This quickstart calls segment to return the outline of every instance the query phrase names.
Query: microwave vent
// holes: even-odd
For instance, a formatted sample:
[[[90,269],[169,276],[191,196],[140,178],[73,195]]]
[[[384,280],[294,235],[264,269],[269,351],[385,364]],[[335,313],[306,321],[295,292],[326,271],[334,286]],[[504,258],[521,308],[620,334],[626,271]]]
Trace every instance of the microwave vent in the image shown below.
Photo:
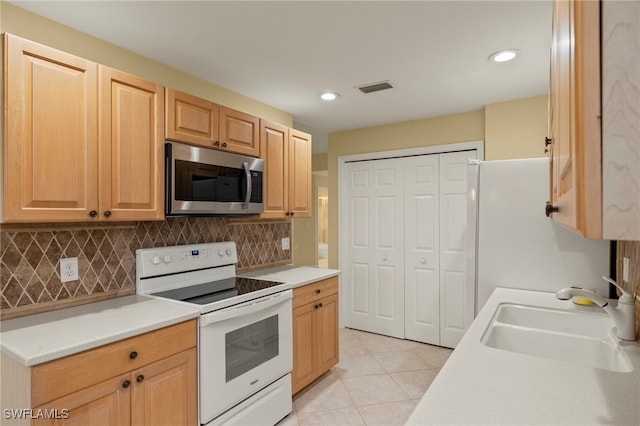
[[[390,89],[394,87],[391,83],[390,81],[381,81],[383,82],[379,82],[362,85],[357,87],[360,91],[366,94],[380,91]]]

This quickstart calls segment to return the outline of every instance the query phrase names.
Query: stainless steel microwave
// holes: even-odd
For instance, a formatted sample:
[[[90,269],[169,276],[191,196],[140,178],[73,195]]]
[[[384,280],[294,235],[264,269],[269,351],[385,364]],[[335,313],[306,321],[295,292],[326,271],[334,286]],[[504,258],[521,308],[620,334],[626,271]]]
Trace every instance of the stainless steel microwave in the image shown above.
[[[165,212],[167,216],[186,215],[235,215],[258,214],[264,211],[263,196],[263,183],[264,161],[257,158],[174,142],[166,141],[165,146],[165,173],[166,185]]]

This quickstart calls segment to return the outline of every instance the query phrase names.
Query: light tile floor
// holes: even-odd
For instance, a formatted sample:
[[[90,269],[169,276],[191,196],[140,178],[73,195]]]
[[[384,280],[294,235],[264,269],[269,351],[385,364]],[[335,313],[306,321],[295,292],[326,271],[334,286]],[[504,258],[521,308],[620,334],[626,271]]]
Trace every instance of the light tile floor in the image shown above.
[[[296,396],[293,402],[294,408],[292,413],[280,422],[277,426],[314,425],[382,425],[386,426],[403,425],[417,403],[431,383],[452,351],[445,348],[349,329],[340,329],[340,362],[330,372]]]

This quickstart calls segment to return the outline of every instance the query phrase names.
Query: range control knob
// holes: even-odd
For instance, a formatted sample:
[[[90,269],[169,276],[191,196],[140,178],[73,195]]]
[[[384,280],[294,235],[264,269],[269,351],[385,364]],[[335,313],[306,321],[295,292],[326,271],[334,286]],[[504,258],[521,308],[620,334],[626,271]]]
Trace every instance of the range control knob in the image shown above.
[[[152,264],[156,265],[160,264],[160,257],[156,255],[152,257],[151,262]]]
[[[224,257],[226,253],[224,249],[219,249],[218,251],[218,255],[222,257],[223,255]]]
[[[233,252],[232,249],[228,248],[225,251],[226,254],[230,256],[231,256]]]
[[[168,254],[163,257],[163,259],[164,263],[168,263],[167,264],[171,262],[172,260],[172,256]]]

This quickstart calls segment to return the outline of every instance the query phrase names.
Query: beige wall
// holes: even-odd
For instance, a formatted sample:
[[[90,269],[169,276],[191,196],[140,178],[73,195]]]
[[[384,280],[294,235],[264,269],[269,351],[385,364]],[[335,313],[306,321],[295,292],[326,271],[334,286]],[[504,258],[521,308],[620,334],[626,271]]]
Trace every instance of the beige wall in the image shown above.
[[[547,117],[548,99],[546,95],[487,105],[485,109],[485,159],[490,160],[539,157],[546,156],[544,149],[544,139],[547,134]]]
[[[312,171],[327,171],[328,169],[328,157],[327,153],[322,153],[324,154],[316,154],[312,156]]]
[[[212,101],[292,128],[293,119],[291,114],[188,74],[162,64],[89,35],[31,13],[5,2],[0,2],[0,30],[6,32],[115,68]]]

